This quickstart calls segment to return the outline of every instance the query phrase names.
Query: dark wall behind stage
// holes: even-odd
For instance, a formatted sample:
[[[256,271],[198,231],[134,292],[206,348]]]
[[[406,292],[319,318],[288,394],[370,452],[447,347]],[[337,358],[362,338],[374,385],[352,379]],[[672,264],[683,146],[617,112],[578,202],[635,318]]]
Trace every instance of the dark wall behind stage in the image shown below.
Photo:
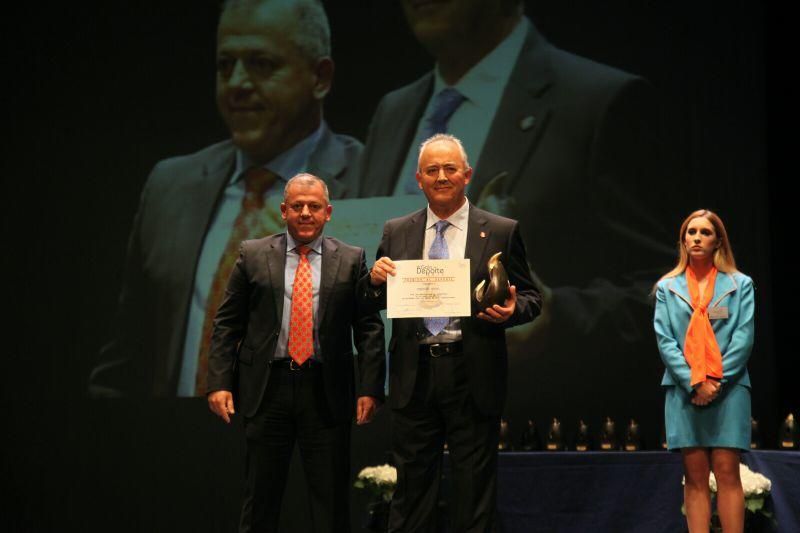
[[[191,152],[227,136],[214,107],[214,57],[217,2],[177,1],[15,5],[5,21],[6,93],[2,215],[6,247],[2,263],[6,290],[6,360],[11,363],[3,385],[10,447],[4,455],[4,479],[10,481],[12,500],[5,508],[5,531],[232,531],[237,519],[243,469],[243,444],[239,427],[223,427],[198,399],[88,400],[84,391],[99,348],[109,337],[121,281],[127,236],[144,180],[156,161],[172,155]],[[800,406],[792,380],[788,263],[795,238],[784,168],[788,145],[775,130],[788,124],[780,92],[782,70],[768,70],[765,58],[782,44],[764,37],[774,18],[757,2],[708,3],[629,1],[529,2],[525,9],[540,31],[559,48],[644,76],[660,95],[668,179],[681,184],[670,230],[672,236],[689,208],[710,207],[725,218],[740,268],[753,277],[757,287],[757,341],[750,367],[753,384],[753,412],[763,425],[765,444],[774,444],[779,419]],[[433,61],[414,40],[396,3],[376,2],[327,2],[337,69],[334,89],[326,102],[325,117],[334,130],[364,139],[375,107],[384,93],[414,80],[429,70]],[[354,467],[383,462],[389,437],[386,411],[373,425],[354,431]],[[642,401],[650,417],[640,421],[650,447],[657,447],[661,424],[659,375],[647,375],[654,395]],[[302,531],[301,483],[296,469],[290,490],[288,528]],[[549,416],[560,416],[570,428],[591,399],[580,395],[570,404],[537,420],[543,430]],[[355,517],[366,500],[357,493],[353,501]],[[608,396],[623,396],[625,391],[607,390]]]

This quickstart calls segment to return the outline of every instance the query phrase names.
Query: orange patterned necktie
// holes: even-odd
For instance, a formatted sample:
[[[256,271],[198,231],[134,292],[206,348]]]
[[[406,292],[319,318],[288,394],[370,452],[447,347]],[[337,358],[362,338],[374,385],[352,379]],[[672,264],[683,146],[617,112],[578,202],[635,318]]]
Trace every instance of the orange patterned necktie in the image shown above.
[[[293,285],[288,348],[289,355],[298,365],[302,365],[313,353],[313,300],[311,267],[308,258],[310,248],[304,245],[300,245],[296,248],[300,257],[296,271]]]
[[[263,211],[265,200],[264,195],[276,181],[277,175],[263,168],[253,168],[244,173],[245,193],[239,214],[235,220],[231,234],[221,257],[208,294],[197,367],[195,396],[204,396],[207,391],[208,356],[210,349],[214,318],[223,299],[228,280],[238,257],[239,248],[241,241],[266,235],[264,225],[265,217]]]

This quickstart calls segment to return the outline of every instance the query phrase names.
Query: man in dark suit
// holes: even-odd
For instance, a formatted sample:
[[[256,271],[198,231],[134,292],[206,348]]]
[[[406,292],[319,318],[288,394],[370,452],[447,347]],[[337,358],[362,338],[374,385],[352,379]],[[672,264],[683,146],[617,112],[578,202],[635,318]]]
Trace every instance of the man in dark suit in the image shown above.
[[[277,208],[286,180],[300,171],[310,172],[327,180],[332,198],[342,197],[362,148],[354,139],[332,133],[322,119],[322,104],[332,84],[333,62],[330,56],[330,32],[325,12],[317,0],[231,0],[224,5],[219,24],[217,44],[217,105],[232,138],[189,155],[176,157],[158,163],[146,182],[130,237],[114,340],[102,349],[99,362],[91,376],[90,391],[97,396],[138,395],[171,396],[203,396],[213,314],[218,308],[240,241],[282,230],[283,225]]]
[[[488,277],[487,259],[499,251],[510,281],[510,297],[503,304],[479,310],[474,303],[472,316],[449,319],[394,319],[390,349],[389,399],[392,410],[392,435],[394,459],[398,470],[398,483],[391,506],[390,531],[427,531],[433,526],[432,518],[438,494],[443,445],[448,445],[453,483],[451,502],[453,531],[485,531],[491,526],[495,510],[496,465],[500,418],[506,394],[507,362],[505,328],[532,321],[539,313],[540,298],[531,276],[523,243],[516,221],[488,213],[471,205],[463,193],[473,174],[462,146],[456,137],[439,134],[429,139],[421,146],[416,180],[428,201],[427,208],[386,223],[377,254],[378,259],[362,284],[365,298],[377,308],[386,307],[385,281],[396,272],[393,260],[469,258],[471,286]]]
[[[354,403],[352,342],[358,350],[360,380],[356,415],[358,424],[369,422],[383,396],[385,369],[383,324],[377,311],[366,312],[357,290],[360,279],[367,275],[364,250],[321,235],[332,211],[323,180],[304,173],[289,180],[280,210],[288,232],[244,242],[227,285],[225,297],[216,315],[208,370],[209,408],[228,423],[236,408],[243,415],[247,444],[247,477],[240,531],[276,531],[292,451],[297,441],[309,490],[311,517],[315,531],[349,532],[349,435]],[[233,393],[239,394],[236,406]]]
[[[475,175],[466,193],[477,206],[519,221],[527,249],[534,253],[534,271],[545,287],[542,318],[509,334],[509,350],[520,356],[511,358],[512,395],[508,415],[518,422],[557,415],[598,421],[606,415],[654,418],[661,408],[657,390],[651,386],[660,373],[649,318],[653,314],[647,295],[659,272],[670,265],[671,215],[664,210],[678,206],[668,188],[680,190],[676,175],[663,180],[658,147],[658,109],[652,87],[642,78],[561,50],[550,44],[522,13],[522,3],[514,0],[427,3],[405,0],[402,5],[413,33],[437,61],[435,69],[418,80],[386,95],[377,106],[365,148],[359,191],[363,197],[411,194],[418,142],[436,131],[448,131],[463,140],[467,152],[476,156]],[[603,400],[577,403],[570,390],[577,382],[584,396]],[[643,399],[631,407],[630,396]],[[631,373],[642,379],[629,380]]]

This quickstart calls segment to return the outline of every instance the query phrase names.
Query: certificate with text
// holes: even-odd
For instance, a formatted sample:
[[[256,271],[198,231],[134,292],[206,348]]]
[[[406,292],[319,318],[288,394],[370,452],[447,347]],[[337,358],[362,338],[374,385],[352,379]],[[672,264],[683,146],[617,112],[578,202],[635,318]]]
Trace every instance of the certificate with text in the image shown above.
[[[467,316],[471,315],[470,290],[470,259],[453,259],[449,260],[395,260],[396,276],[388,276],[387,285],[387,318],[441,317],[452,317]]]

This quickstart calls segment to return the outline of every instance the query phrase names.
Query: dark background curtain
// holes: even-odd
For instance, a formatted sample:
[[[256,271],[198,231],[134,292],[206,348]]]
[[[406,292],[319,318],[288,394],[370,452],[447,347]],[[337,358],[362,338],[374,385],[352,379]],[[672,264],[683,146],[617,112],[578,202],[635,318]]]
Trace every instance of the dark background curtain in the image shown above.
[[[177,0],[167,2],[14,3],[3,21],[5,117],[2,200],[5,360],[6,447],[3,478],[10,487],[3,528],[8,531],[231,531],[238,518],[244,451],[241,432],[218,423],[199,399],[94,401],[86,399],[86,381],[99,347],[109,336],[120,282],[127,236],[143,182],[155,162],[167,156],[191,152],[227,136],[214,104],[214,53],[218,3]],[[749,366],[753,380],[753,414],[762,422],[766,446],[774,445],[778,421],[800,406],[793,379],[794,355],[789,339],[794,320],[789,269],[797,226],[792,195],[793,107],[788,95],[790,63],[779,64],[789,38],[779,31],[781,14],[756,2],[580,1],[527,2],[526,11],[543,34],[561,48],[640,75],[651,81],[661,96],[671,169],[692,185],[682,193],[690,205],[715,208],[725,218],[740,268],[756,280],[758,314],[756,350]],[[337,69],[334,89],[326,103],[326,119],[334,130],[363,139],[379,97],[427,72],[433,63],[406,27],[398,4],[377,2],[327,2]],[[354,464],[382,463],[388,441],[385,411],[372,427],[355,431]],[[288,494],[303,493],[296,474]],[[354,509],[363,504],[363,495],[356,494]],[[685,213],[675,213],[675,229]],[[652,428],[662,420],[641,421]]]

